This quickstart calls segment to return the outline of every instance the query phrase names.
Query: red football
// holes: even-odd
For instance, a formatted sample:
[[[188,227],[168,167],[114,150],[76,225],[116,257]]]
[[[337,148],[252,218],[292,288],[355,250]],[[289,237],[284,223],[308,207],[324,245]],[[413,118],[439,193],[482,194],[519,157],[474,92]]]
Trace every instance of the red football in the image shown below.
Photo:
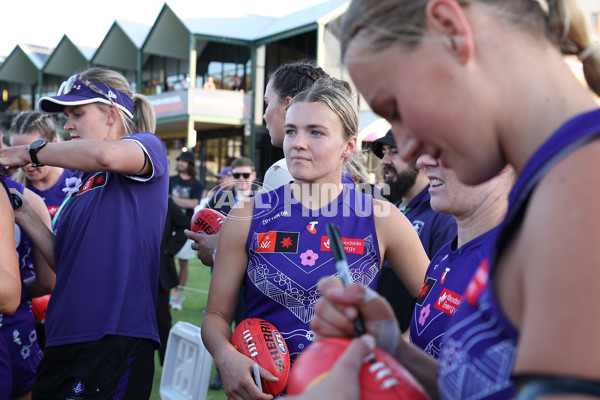
[[[204,208],[197,211],[193,216],[191,220],[191,230],[196,233],[200,232],[209,235],[217,233],[221,228],[224,222],[226,217],[218,211],[212,209]]]
[[[46,295],[32,298],[32,311],[34,318],[35,322],[40,322],[45,320],[46,311],[48,303],[50,298],[50,294]]]
[[[388,399],[401,400],[407,399],[416,400],[425,400],[429,398],[421,386],[411,374],[391,356],[382,350],[375,348],[373,352],[365,361],[360,372],[360,399],[365,400],[384,400]],[[350,343],[350,338],[328,338],[314,342],[304,350],[296,360],[292,369],[287,390],[287,395],[297,395],[309,389],[326,377],[329,371]]]
[[[276,377],[279,378],[279,382],[267,382],[261,379],[262,389],[264,393],[271,394],[275,397],[282,393],[287,384],[290,368],[290,360],[288,348],[282,336],[275,326],[263,319],[257,318],[248,318],[239,323],[235,329],[232,336],[231,342],[238,351],[256,361],[256,363],[267,370]]]

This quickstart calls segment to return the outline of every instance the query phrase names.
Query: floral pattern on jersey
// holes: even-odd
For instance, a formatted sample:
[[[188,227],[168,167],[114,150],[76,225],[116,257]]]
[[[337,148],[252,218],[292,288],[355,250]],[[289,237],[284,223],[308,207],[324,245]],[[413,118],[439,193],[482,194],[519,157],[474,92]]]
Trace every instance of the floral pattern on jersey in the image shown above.
[[[420,313],[419,322],[419,323],[422,327],[425,323],[430,313],[430,304],[427,304],[427,306],[423,307]]]
[[[313,318],[315,311],[314,307],[321,295],[316,289],[318,279],[314,280],[311,287],[304,287],[293,279],[285,270],[278,269],[278,265],[270,264],[260,253],[255,251],[258,247],[258,235],[254,233],[250,246],[247,273],[250,280],[261,292],[286,308],[297,318],[304,323],[308,323]],[[363,255],[350,263],[350,272],[353,280],[366,287],[377,278],[379,271],[379,264],[373,236],[369,235],[364,241],[365,250]],[[330,268],[336,264],[331,253],[320,252],[320,256],[312,250],[306,250],[296,259],[282,255],[287,258],[286,265],[294,264],[297,268],[295,272],[302,271],[301,265],[306,265],[310,262],[313,268],[309,273],[319,275],[318,271],[326,266]],[[299,262],[295,262],[299,258]]]
[[[300,255],[302,265],[314,266],[316,261],[317,259],[318,261],[319,255],[318,254],[313,252],[314,251],[310,249]]]

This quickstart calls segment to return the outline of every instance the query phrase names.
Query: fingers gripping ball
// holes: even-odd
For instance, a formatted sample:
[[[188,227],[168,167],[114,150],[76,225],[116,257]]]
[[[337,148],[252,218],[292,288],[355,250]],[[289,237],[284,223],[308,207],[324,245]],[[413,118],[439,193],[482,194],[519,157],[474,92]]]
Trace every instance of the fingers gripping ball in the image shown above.
[[[256,318],[248,318],[239,323],[233,333],[231,342],[238,351],[256,361],[256,363],[267,370],[280,380],[277,382],[267,382],[261,379],[263,392],[275,396],[281,394],[287,385],[290,368],[290,360],[288,348],[283,338],[278,330],[270,323],[264,319]]]
[[[191,231],[198,233],[203,233],[208,235],[215,234],[220,230],[224,222],[226,217],[218,211],[212,209],[204,208],[197,211],[193,216],[191,220]]]
[[[50,298],[50,294],[48,294],[40,297],[36,297],[32,299],[32,314],[33,312],[35,322],[41,322],[45,320],[46,311],[48,303]]]
[[[383,400],[387,399],[402,400],[424,400],[429,399],[420,385],[410,373],[390,355],[379,348],[375,349],[364,362],[359,374],[360,396],[361,400]],[[329,371],[351,342],[348,338],[332,338],[316,341],[306,348],[295,361],[291,374],[287,391],[287,395],[297,395],[309,389],[326,377]]]

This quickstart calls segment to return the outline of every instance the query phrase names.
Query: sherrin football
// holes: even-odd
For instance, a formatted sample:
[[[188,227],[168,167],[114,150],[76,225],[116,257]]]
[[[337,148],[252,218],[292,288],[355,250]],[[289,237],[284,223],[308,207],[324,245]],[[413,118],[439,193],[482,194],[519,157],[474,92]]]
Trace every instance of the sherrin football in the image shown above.
[[[290,358],[287,346],[282,336],[275,326],[263,319],[257,318],[249,318],[240,322],[235,329],[232,336],[231,342],[238,351],[256,361],[256,363],[267,370],[280,380],[277,382],[267,382],[261,379],[262,389],[264,393],[273,395],[275,397],[282,393],[287,384],[290,370]]]
[[[198,233],[203,233],[208,235],[215,234],[220,230],[224,222],[226,217],[218,211],[211,209],[207,208],[203,208],[195,212],[191,220],[191,231]]]
[[[377,348],[366,358],[359,375],[360,395],[361,400],[385,400],[389,399],[400,400],[425,400],[429,398],[421,386],[411,374],[391,356],[382,350]],[[335,363],[349,345],[351,340],[347,338],[330,337],[314,342],[303,351],[296,360],[292,369],[287,390],[287,395],[297,395],[309,389],[325,378]]]
[[[32,314],[33,312],[35,322],[41,322],[45,320],[46,311],[50,297],[50,293],[46,295],[32,298]]]

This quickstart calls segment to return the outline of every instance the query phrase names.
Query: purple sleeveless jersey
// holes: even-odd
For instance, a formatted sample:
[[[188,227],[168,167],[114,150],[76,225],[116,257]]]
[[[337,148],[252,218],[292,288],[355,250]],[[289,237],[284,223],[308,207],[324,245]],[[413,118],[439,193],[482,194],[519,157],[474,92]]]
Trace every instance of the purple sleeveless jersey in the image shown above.
[[[37,341],[37,337],[31,305],[31,298],[23,281],[35,275],[30,254],[33,244],[26,232],[17,224],[15,224],[15,242],[19,259],[19,265],[22,287],[20,304],[15,313],[11,315],[0,315],[0,393],[7,394],[8,398],[20,397],[26,394],[31,390],[36,376],[37,368],[42,356],[41,350]],[[9,188],[15,188],[22,194],[25,186],[6,178],[5,182]]]
[[[493,275],[496,264],[485,259],[480,266],[467,287],[460,308],[453,319],[450,328],[446,334],[438,367],[438,379],[440,394],[443,399],[501,399],[514,398],[516,388],[510,378],[512,372],[519,332],[507,319],[500,308],[489,280]],[[509,197],[509,209],[507,218],[500,227],[494,240],[496,249],[491,250],[500,252],[498,237],[511,237],[519,225],[509,227],[509,218],[531,184],[546,173],[548,162],[555,156],[559,157],[570,152],[598,135],[600,131],[600,109],[574,117],[563,124],[534,154],[527,163]]]
[[[61,176],[55,185],[48,189],[44,190],[40,190],[36,188],[32,185],[28,185],[27,188],[31,190],[42,198],[47,207],[51,217],[55,217],[54,216],[60,207],[66,195],[66,194],[63,190],[66,186],[66,179],[73,177],[73,172],[65,168]]]
[[[339,226],[353,280],[365,286],[376,287],[381,263],[372,209],[373,197],[357,191],[349,185],[345,185],[342,193],[326,207],[319,210],[309,210],[292,198],[289,192],[289,184],[277,189],[258,195],[255,199],[254,217],[248,238],[247,245],[249,259],[245,281],[246,318],[256,317],[265,319],[278,328],[286,341],[293,361],[304,348],[314,341],[315,333],[310,328],[309,323],[315,312],[315,304],[321,296],[316,288],[318,280],[323,277],[336,275],[336,268],[325,227],[330,222]]]
[[[403,212],[413,225],[418,235],[429,258],[432,259],[442,246],[453,240],[457,233],[457,227],[455,219],[452,215],[442,214],[435,211],[431,208],[430,203],[429,184],[407,205]]]
[[[159,343],[155,309],[159,272],[160,244],[166,215],[169,183],[167,154],[164,144],[156,135],[148,133],[136,133],[120,140],[134,140],[145,151],[153,168],[152,176],[145,178],[107,172],[75,173],[82,180],[79,189],[66,203],[56,217],[55,229],[55,255],[57,266],[56,284],[48,305],[46,319],[47,347],[97,340],[108,334],[150,339]]]
[[[462,300],[462,296],[475,271],[485,256],[487,248],[497,227],[489,231],[465,244],[458,249],[453,251],[455,240],[442,247],[430,264],[427,271],[424,283],[414,309],[410,326],[410,341],[421,348],[432,357],[439,358],[444,335]]]

